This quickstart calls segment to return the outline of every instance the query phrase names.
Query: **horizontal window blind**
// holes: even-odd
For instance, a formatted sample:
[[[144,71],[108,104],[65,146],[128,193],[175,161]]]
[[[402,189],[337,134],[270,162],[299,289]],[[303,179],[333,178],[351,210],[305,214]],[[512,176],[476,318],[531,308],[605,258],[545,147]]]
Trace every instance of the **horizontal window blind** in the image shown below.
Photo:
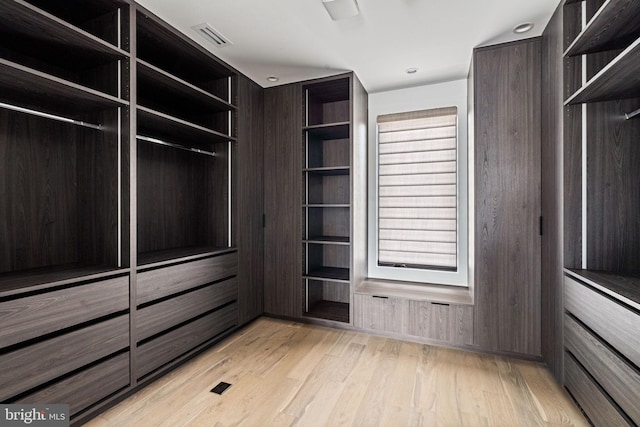
[[[387,266],[456,270],[457,263],[457,107],[449,107],[413,112],[378,116],[378,265]]]

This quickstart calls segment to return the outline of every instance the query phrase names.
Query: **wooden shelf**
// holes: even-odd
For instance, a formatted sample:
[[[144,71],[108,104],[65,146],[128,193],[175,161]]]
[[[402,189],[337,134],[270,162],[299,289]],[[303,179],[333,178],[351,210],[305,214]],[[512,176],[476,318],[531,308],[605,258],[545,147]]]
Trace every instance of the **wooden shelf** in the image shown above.
[[[210,83],[217,80],[232,76],[235,72],[197,43],[189,39],[182,33],[161,23],[150,13],[139,7],[137,18],[137,53],[139,58],[203,89],[207,89]]]
[[[332,77],[311,83],[305,86],[305,89],[308,90],[309,96],[314,102],[324,104],[345,101],[349,101],[350,91],[350,80],[341,75],[336,77]]]
[[[304,127],[303,131],[307,132],[309,138],[326,140],[335,139],[348,139],[350,136],[349,129],[350,131],[350,126],[349,122],[341,122],[337,123],[325,124]]]
[[[0,274],[0,298],[22,293],[45,289],[86,281],[101,279],[119,275],[126,274],[130,271],[128,268],[121,268],[105,266],[90,266],[83,264],[66,264],[63,265],[39,268],[8,273]]]
[[[350,245],[350,241],[349,237],[337,236],[313,236],[308,239],[303,241],[306,243],[319,244],[349,245]]]
[[[170,142],[190,142],[197,146],[202,144],[235,141],[235,138],[216,131],[142,106],[137,106],[138,120],[138,134],[143,136],[161,139],[166,139]]]
[[[640,35],[640,2],[633,0],[607,0],[596,13],[583,30],[575,39],[566,51],[564,56],[574,56],[578,55],[622,48],[626,47]]]
[[[207,112],[223,112],[237,109],[235,106],[208,92],[157,67],[142,60],[138,60],[138,84],[147,86],[156,93],[158,97],[171,98],[166,102],[177,103],[173,98],[179,99],[179,103],[191,109],[197,109]]]
[[[325,267],[312,269],[308,274],[304,276],[305,278],[328,281],[349,282],[349,268]]]
[[[592,286],[611,297],[628,305],[640,311],[640,274],[635,275],[631,274],[577,269],[565,269],[565,273]]]
[[[349,322],[349,304],[340,302],[321,300],[312,305],[305,314],[305,316],[347,323]]]
[[[305,172],[312,174],[326,176],[349,175],[350,171],[350,166],[341,166],[339,167],[324,167],[308,168],[302,170]]]
[[[129,106],[128,102],[112,96],[23,66],[0,58],[0,100],[7,103],[31,109],[78,119],[88,112],[103,110],[107,108]]]
[[[348,204],[304,204],[303,207],[310,208],[348,208],[351,206]]]
[[[205,246],[197,247],[175,248],[143,253],[138,254],[138,270],[144,270],[178,262],[188,261],[233,252],[237,250],[237,248]]]
[[[573,95],[565,101],[565,105],[604,101],[640,97],[640,74],[637,69],[640,69],[640,37],[608,64]]]
[[[7,0],[0,3],[0,25],[3,29],[4,37],[18,36],[45,43],[51,47],[55,46],[64,55],[70,50],[76,49],[82,52],[82,56],[99,54],[108,58],[117,59],[127,57],[128,53],[104,40],[70,24],[57,17],[21,0]]]

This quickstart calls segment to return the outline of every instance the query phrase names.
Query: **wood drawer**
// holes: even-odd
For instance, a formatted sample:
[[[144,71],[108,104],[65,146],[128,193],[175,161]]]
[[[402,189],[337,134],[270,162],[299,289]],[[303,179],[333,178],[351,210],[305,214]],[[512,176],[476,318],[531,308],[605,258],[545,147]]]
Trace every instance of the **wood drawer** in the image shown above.
[[[237,274],[238,263],[237,252],[170,266],[141,272],[137,276],[137,305],[142,304],[182,291],[196,287]]]
[[[467,306],[443,304],[426,301],[408,300],[408,307],[407,334],[414,336],[435,340],[458,344],[473,345],[473,307]]]
[[[565,386],[587,415],[594,426],[612,427],[616,426],[627,427],[630,425],[603,393],[598,386],[592,382],[590,378],[568,353],[565,353]]]
[[[129,315],[123,315],[91,326],[12,351],[0,356],[0,401],[4,400],[79,368],[124,348],[129,345]]]
[[[97,282],[11,300],[0,303],[0,347],[6,347],[12,345],[116,312],[128,309],[129,305],[129,281],[127,276]]]
[[[578,282],[569,277],[565,277],[565,308],[577,318],[623,355],[633,362],[636,366],[640,366],[640,320],[640,316],[622,305]]]
[[[588,372],[634,422],[640,425],[640,405],[638,405],[638,396],[640,396],[640,374],[614,353],[569,316],[565,315],[565,346]]]
[[[404,317],[406,310],[407,300],[389,297],[379,297],[370,295],[354,294],[354,326],[364,329],[401,334],[403,330]]]
[[[145,307],[138,311],[137,340],[140,341],[215,308],[237,299],[237,279],[233,278],[179,296],[162,302]]]
[[[137,360],[138,366],[136,371],[139,378],[149,373],[219,334],[237,324],[237,304],[230,305],[149,341],[138,346]]]
[[[129,385],[129,351],[116,356],[61,381],[55,383],[37,392],[23,397],[12,403],[49,404],[55,402],[70,404],[70,416],[74,415],[113,393]]]

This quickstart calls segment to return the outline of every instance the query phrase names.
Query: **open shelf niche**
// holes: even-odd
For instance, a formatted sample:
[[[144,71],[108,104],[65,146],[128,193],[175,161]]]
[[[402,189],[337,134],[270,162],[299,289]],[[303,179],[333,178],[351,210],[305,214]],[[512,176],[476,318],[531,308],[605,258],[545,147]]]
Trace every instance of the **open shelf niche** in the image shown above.
[[[305,289],[305,316],[349,323],[351,244],[351,109],[351,79],[347,76],[336,78],[325,79],[304,85],[306,123],[303,129],[304,159],[303,169],[304,193],[302,204],[304,229],[303,244],[303,285]]]
[[[140,8],[137,12],[137,159],[138,175],[137,186],[138,266],[142,267],[219,254],[232,246],[230,215],[230,191],[235,139],[233,120],[237,109],[232,101],[231,82],[234,72],[202,48]]]
[[[124,224],[128,219],[127,191],[119,185],[128,178],[125,166],[128,138],[126,122],[129,107],[126,68],[128,59],[128,25],[117,18],[129,14],[128,2],[97,0],[60,2],[9,0],[0,4],[0,22],[3,32],[0,42],[0,124],[0,150],[3,154],[0,169],[0,274],[0,293],[4,295],[123,274],[128,271],[128,239],[124,233]]]

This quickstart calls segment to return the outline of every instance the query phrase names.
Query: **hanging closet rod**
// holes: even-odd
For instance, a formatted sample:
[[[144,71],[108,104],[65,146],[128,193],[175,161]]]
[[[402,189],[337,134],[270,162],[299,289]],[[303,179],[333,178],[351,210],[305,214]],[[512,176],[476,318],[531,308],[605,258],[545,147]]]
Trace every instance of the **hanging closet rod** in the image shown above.
[[[640,109],[638,109],[630,113],[626,113],[625,115],[625,119],[628,120],[633,118],[639,115],[640,115]]]
[[[97,125],[73,119],[43,112],[0,102],[0,107],[19,112],[63,122],[99,130],[103,129],[103,125]]]
[[[216,153],[195,148],[190,147],[186,147],[181,145],[168,142],[155,138],[143,136],[141,135],[137,135],[137,139],[152,143],[170,147],[183,150],[197,153],[214,157],[216,156]]]

